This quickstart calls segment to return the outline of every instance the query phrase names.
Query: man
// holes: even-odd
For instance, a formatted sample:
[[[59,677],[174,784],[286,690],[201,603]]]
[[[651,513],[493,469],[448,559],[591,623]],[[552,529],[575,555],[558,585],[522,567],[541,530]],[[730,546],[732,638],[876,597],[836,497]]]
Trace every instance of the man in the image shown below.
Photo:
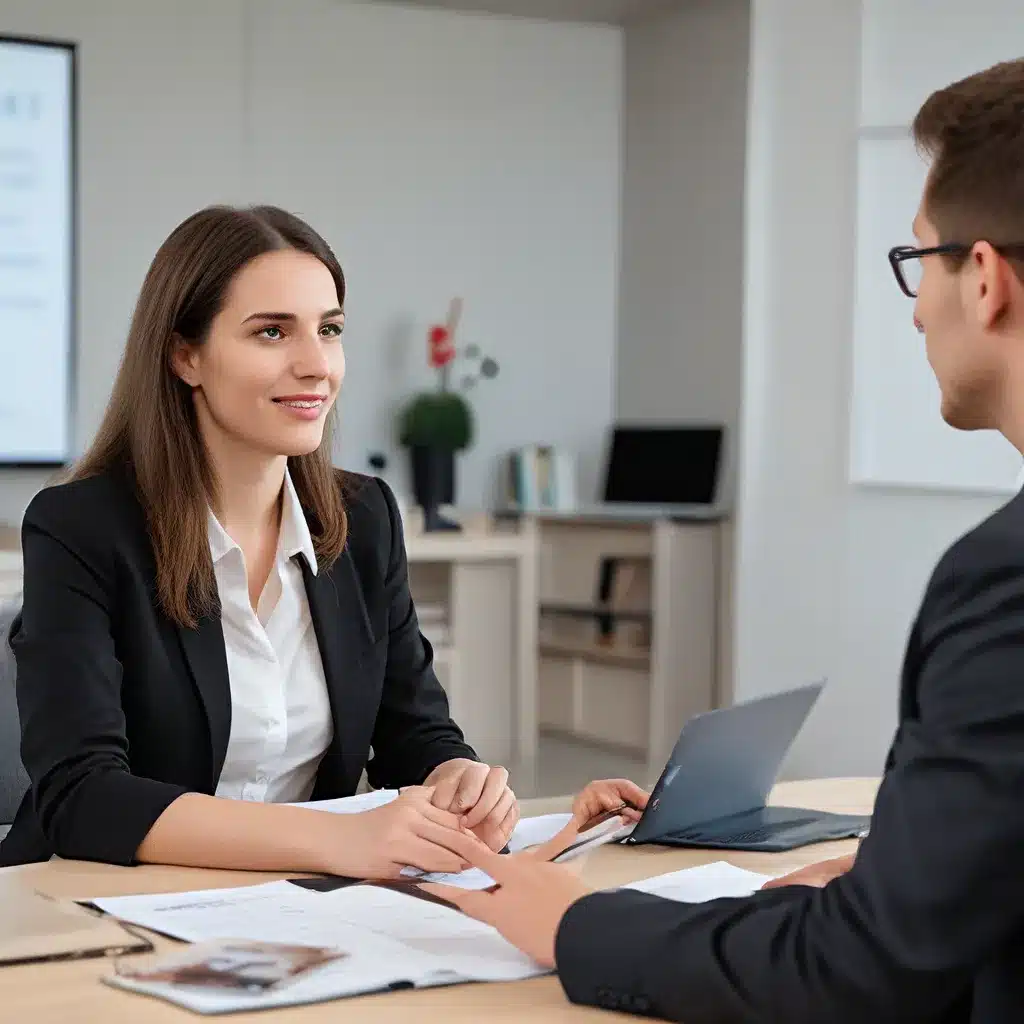
[[[698,1024],[783,1021],[792,1024],[951,1022],[992,1024],[1024,1021],[1024,496],[1018,496],[947,551],[931,578],[909,640],[903,669],[899,724],[875,806],[872,828],[853,861],[818,867],[824,886],[786,885],[745,897],[688,906],[632,891],[589,894],[576,876],[553,864],[492,855],[467,836],[465,855],[500,883],[493,892],[444,892],[471,914],[489,922],[536,959],[555,966],[570,1000]],[[944,419],[958,429],[997,429],[1024,452],[1024,62],[1018,59],[968,78],[932,95],[915,118],[914,137],[932,164],[914,229],[919,245],[894,249],[889,259],[901,288],[916,299],[914,314],[941,390]]]

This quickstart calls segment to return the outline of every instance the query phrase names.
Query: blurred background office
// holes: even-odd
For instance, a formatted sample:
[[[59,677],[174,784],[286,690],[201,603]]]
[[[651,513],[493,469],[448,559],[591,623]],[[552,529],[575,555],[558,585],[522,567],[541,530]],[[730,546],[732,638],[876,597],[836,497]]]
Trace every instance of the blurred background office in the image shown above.
[[[902,645],[926,577],[942,548],[1012,492],[1020,458],[985,438],[959,439],[942,427],[909,307],[881,301],[886,247],[908,242],[918,167],[907,154],[906,125],[929,90],[1024,48],[1024,16],[1015,0],[446,0],[397,3],[369,0],[0,0],[0,378],[0,600],[16,608],[20,586],[18,523],[31,496],[90,441],[106,402],[143,272],[170,228],[207,203],[273,202],[299,213],[330,241],[346,270],[348,382],[341,395],[337,464],[384,475],[403,501],[415,592],[455,713],[483,754],[520,769],[520,794],[565,792],[595,776],[625,774],[648,782],[688,714],[825,677],[830,684],[786,764],[790,777],[877,773],[891,736]],[[471,413],[472,430],[437,425],[438,389],[446,386]],[[40,111],[29,97],[42,80],[64,101]],[[9,653],[0,657],[0,705],[10,716]],[[424,530],[437,506],[460,530]]]

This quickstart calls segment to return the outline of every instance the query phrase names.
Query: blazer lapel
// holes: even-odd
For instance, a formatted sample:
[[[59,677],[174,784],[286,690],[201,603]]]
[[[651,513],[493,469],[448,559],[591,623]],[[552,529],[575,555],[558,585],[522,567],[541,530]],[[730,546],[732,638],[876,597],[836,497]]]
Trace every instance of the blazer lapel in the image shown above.
[[[352,750],[358,738],[353,727],[358,727],[358,716],[345,712],[357,706],[360,683],[358,667],[364,653],[374,639],[358,576],[347,547],[328,571],[322,570],[315,576],[303,555],[297,556],[303,573],[311,617],[319,647],[334,720],[334,738],[328,754],[339,755]]]
[[[219,615],[203,617],[194,630],[178,627],[189,668],[206,713],[210,734],[214,789],[221,773],[226,755],[231,725],[231,705],[230,684],[222,624]]]

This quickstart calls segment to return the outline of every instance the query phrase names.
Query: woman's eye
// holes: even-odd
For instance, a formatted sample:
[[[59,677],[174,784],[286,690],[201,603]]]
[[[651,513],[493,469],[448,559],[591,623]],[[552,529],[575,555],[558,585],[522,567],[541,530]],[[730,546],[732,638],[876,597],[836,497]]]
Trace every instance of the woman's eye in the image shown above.
[[[266,338],[273,341],[280,340],[283,336],[281,329],[276,326],[268,326],[258,331],[258,336]]]
[[[322,325],[321,332],[325,337],[340,337],[343,332],[343,325],[336,323],[330,323]]]

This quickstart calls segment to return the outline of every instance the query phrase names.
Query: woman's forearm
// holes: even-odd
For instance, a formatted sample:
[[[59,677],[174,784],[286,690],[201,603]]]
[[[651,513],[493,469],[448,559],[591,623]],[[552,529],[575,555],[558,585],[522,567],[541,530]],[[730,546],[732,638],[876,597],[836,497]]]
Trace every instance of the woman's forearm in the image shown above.
[[[332,860],[343,840],[344,823],[337,815],[288,805],[255,803],[225,799],[188,792],[172,802],[154,824],[139,847],[135,858],[142,862],[223,869],[330,873]]]

